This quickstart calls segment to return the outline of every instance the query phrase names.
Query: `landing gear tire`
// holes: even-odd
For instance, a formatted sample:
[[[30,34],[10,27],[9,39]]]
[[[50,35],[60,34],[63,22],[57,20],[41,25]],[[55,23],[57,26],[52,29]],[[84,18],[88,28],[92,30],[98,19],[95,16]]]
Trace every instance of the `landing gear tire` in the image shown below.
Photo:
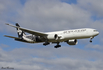
[[[58,45],[54,46],[54,48],[58,48],[62,46],[61,45]]]
[[[91,37],[90,39],[90,43],[92,43],[92,39],[95,37]]]
[[[92,41],[89,42],[92,43]]]
[[[45,46],[51,44],[49,42],[45,42],[43,45]]]

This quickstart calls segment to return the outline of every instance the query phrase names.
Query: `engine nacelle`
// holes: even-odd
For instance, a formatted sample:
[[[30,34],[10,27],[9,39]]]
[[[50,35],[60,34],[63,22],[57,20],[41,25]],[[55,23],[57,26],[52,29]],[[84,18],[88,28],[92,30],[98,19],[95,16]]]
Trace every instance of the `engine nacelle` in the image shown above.
[[[52,40],[58,40],[63,39],[63,36],[55,34],[49,34],[47,37],[47,39]]]
[[[57,34],[49,34],[47,37],[47,39],[52,40],[56,39],[58,36]]]
[[[76,39],[72,39],[74,40],[69,40],[68,39],[67,44],[72,45],[76,45],[78,43]]]

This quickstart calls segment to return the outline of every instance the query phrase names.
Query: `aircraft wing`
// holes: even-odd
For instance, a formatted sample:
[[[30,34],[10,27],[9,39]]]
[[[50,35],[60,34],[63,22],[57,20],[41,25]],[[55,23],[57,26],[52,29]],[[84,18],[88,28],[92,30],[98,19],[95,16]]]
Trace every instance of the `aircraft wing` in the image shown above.
[[[15,28],[19,28],[19,29],[31,34],[38,36],[46,36],[48,35],[42,32],[32,30],[20,27],[12,25],[7,23],[6,25],[7,25],[11,26]]]
[[[5,35],[3,36],[7,37],[16,39],[20,39],[21,38],[11,36]]]

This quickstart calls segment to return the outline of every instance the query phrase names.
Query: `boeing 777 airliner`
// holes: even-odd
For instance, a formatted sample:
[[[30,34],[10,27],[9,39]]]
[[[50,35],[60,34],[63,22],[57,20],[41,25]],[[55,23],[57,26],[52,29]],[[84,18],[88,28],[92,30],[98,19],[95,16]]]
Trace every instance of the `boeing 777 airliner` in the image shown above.
[[[15,26],[11,24],[5,24],[11,26],[17,29],[18,37],[9,36],[5,35],[5,37],[13,38],[17,41],[29,43],[39,43],[44,42],[43,45],[45,45],[45,46],[50,44],[51,43],[55,43],[58,45],[54,46],[54,48],[58,48],[62,46],[58,44],[61,42],[65,42],[70,45],[76,45],[78,43],[77,40],[77,39],[81,39],[90,38],[90,42],[92,42],[92,39],[100,33],[95,29],[89,28],[76,29],[70,30],[57,31],[53,32],[45,32],[47,33],[32,30],[21,27],[20,26],[17,22],[16,25],[17,26]],[[29,35],[26,35],[25,32],[29,33]]]

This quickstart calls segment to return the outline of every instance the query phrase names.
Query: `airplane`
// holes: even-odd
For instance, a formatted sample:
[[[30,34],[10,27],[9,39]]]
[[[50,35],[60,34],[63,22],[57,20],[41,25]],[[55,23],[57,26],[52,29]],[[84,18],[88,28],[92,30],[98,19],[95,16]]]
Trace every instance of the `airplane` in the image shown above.
[[[62,46],[58,44],[61,42],[65,42],[69,45],[77,45],[78,43],[77,39],[81,39],[90,38],[90,42],[92,42],[92,39],[100,33],[95,29],[89,28],[76,29],[68,30],[59,31],[51,32],[44,32],[46,33],[42,32],[36,31],[29,29],[25,29],[27,28],[19,27],[21,26],[17,23],[14,25],[6,23],[6,25],[8,25],[17,29],[17,31],[18,37],[8,36],[9,35],[4,35],[5,37],[14,38],[14,40],[27,43],[43,43],[44,46],[49,45],[51,43],[55,43],[58,45],[54,46],[54,48],[58,48]],[[27,36],[26,33],[29,33]]]

